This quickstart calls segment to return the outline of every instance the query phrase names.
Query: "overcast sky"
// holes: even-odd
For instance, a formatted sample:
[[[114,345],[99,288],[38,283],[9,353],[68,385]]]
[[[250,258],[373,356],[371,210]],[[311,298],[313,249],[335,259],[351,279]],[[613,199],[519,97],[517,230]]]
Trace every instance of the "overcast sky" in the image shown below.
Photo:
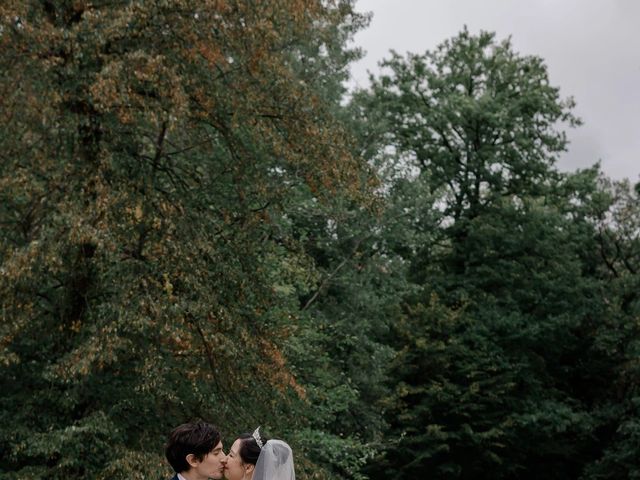
[[[591,165],[600,159],[606,175],[616,178],[628,177],[634,182],[640,180],[640,0],[357,0],[356,10],[372,12],[373,18],[369,27],[356,35],[354,43],[366,51],[365,57],[352,66],[352,83],[362,87],[367,86],[367,71],[378,73],[377,62],[388,57],[390,48],[402,54],[408,52],[423,53],[456,34],[466,25],[473,34],[486,30],[496,32],[498,41],[511,36],[514,49],[522,54],[535,54],[546,60],[552,85],[560,87],[562,97],[573,96],[577,103],[575,112],[585,122],[582,126],[569,131],[569,151],[560,161],[559,168],[571,170]]]

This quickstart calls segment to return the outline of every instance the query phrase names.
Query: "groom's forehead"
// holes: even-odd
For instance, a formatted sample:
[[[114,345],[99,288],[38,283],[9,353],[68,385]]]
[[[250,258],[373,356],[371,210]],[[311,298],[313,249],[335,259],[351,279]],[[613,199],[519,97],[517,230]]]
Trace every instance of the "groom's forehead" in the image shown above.
[[[212,452],[215,453],[219,452],[223,448],[222,441],[221,441],[213,448]]]

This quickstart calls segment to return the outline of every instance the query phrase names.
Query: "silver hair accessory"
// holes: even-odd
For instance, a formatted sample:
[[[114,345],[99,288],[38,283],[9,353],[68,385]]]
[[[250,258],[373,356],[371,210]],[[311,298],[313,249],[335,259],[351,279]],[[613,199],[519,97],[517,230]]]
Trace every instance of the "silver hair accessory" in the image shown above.
[[[257,444],[260,448],[261,450],[263,447],[263,443],[260,437],[260,433],[259,432],[260,426],[258,426],[254,431],[252,434],[252,436],[255,440]]]

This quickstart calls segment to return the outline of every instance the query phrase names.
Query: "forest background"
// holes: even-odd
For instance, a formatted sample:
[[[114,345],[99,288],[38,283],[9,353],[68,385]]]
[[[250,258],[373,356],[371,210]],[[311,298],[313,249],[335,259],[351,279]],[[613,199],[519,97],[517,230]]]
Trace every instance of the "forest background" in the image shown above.
[[[347,66],[360,54],[347,43],[369,20],[349,0],[58,1],[4,0],[0,5],[0,354],[0,479],[161,478],[170,474],[161,450],[169,430],[184,421],[202,417],[221,425],[226,440],[259,424],[270,434],[292,443],[299,478],[594,479],[640,478],[636,457],[640,444],[639,341],[640,185],[607,179],[598,166],[569,173],[556,169],[557,158],[567,147],[565,129],[579,126],[571,98],[561,98],[541,58],[517,54],[509,42],[489,33],[463,31],[426,54],[391,55],[369,87],[346,95]]]

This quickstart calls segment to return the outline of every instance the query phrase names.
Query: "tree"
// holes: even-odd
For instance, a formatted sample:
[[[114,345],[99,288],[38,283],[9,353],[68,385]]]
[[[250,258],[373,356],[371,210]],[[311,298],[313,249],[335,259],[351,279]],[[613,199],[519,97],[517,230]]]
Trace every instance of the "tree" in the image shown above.
[[[391,72],[372,79],[371,94],[389,125],[389,143],[410,163],[428,173],[431,191],[441,191],[446,214],[457,228],[463,228],[465,220],[470,220],[479,214],[483,208],[504,197],[540,194],[557,154],[566,148],[566,134],[555,129],[558,121],[576,125],[580,121],[571,114],[572,99],[561,100],[558,88],[549,85],[546,67],[539,57],[521,56],[514,52],[509,41],[496,42],[494,33],[482,32],[475,37],[465,29],[458,36],[444,42],[434,51],[423,55],[409,54],[406,60],[395,53],[381,65]]]
[[[557,123],[578,124],[571,112],[572,100],[562,101],[557,88],[550,86],[544,62],[536,57],[523,57],[514,52],[509,42],[496,42],[494,34],[482,32],[475,37],[465,30],[433,51],[403,58],[395,54],[382,65],[392,72],[373,79],[370,92],[360,92],[357,100],[387,122],[386,146],[415,174],[406,181],[413,184],[415,198],[435,198],[426,215],[417,216],[414,225],[431,225],[432,231],[421,244],[404,252],[417,292],[405,297],[404,313],[396,321],[391,345],[401,353],[395,362],[393,378],[397,380],[387,454],[377,459],[370,471],[378,478],[391,473],[412,478],[427,470],[435,478],[577,478],[597,444],[590,433],[599,422],[590,409],[597,394],[584,393],[593,367],[602,366],[602,356],[588,356],[595,351],[593,329],[607,309],[601,295],[603,285],[593,273],[593,253],[595,229],[573,202],[569,186],[585,192],[595,184],[560,174],[554,167],[556,155],[566,148],[566,138]]]
[[[640,259],[639,227],[640,223],[640,204],[638,183],[633,187],[628,180],[614,182],[601,175],[597,179],[598,188],[595,194],[580,200],[585,214],[596,228],[595,243],[596,272],[606,286],[605,296],[608,309],[606,316],[595,331],[595,354],[607,359],[610,367],[605,373],[608,381],[606,395],[602,395],[597,404],[601,425],[597,432],[601,447],[586,467],[583,479],[637,478],[640,474],[635,457],[640,441],[638,430],[640,422],[637,361],[640,344],[640,332],[637,321],[640,305],[638,296]]]
[[[0,368],[3,388],[0,472],[10,478],[106,477],[164,475],[161,447],[170,428],[192,417],[205,417],[224,424],[226,436],[260,423],[280,435],[299,428],[312,407],[284,352],[295,327],[298,292],[280,288],[290,282],[309,288],[308,268],[290,269],[310,262],[288,231],[281,228],[295,188],[306,188],[320,202],[339,196],[363,199],[362,164],[350,151],[349,140],[318,92],[331,75],[320,76],[300,65],[317,61],[330,66],[360,21],[348,2],[300,1],[271,2],[217,1],[193,3],[176,0],[157,2],[26,2],[11,0],[0,5],[0,103],[0,244],[2,312]],[[304,448],[300,452],[301,473],[307,464]],[[336,53],[321,58],[323,46]]]

